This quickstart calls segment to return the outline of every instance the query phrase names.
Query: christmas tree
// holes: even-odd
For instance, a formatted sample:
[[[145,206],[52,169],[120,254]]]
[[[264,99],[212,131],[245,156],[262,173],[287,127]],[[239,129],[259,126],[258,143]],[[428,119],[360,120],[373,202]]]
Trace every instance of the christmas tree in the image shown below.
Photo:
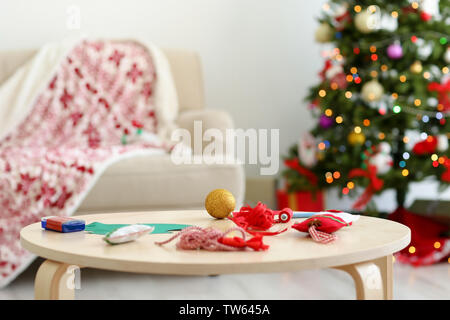
[[[356,211],[363,211],[370,202],[372,195],[388,189],[395,189],[398,206],[402,208],[409,183],[435,177],[442,189],[448,187],[450,182],[450,154],[448,143],[450,136],[450,75],[449,71],[450,55],[450,0],[427,0],[421,1],[393,0],[389,1],[373,0],[362,1],[336,0],[324,5],[315,36],[317,41],[331,47],[324,51],[325,65],[319,74],[320,82],[311,89],[307,98],[311,111],[318,121],[316,126],[303,136],[299,144],[291,148],[285,162],[288,168],[283,174],[287,182],[289,192],[322,190],[331,187],[338,187],[343,196],[355,194],[357,185],[365,189],[359,196],[354,205]]]

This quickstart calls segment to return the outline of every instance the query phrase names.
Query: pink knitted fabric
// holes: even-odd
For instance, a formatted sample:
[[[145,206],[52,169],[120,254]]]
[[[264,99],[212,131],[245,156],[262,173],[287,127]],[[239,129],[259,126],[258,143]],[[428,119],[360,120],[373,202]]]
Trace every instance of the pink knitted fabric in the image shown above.
[[[122,138],[127,135],[134,135],[138,128],[148,133],[158,134],[158,124],[153,92],[157,79],[156,71],[151,54],[146,47],[132,41],[84,40],[74,46],[60,62],[55,61],[55,70],[48,83],[43,83],[26,117],[10,132],[0,140],[0,287],[7,285],[34,257],[20,245],[20,230],[26,225],[37,222],[44,216],[70,216],[108,165],[122,158],[139,154],[150,154],[165,147],[142,141],[123,144]]]
[[[221,232],[212,228],[204,228],[193,226],[184,229],[167,240],[160,242],[155,242],[155,244],[160,245],[166,244],[170,242],[179,237],[180,238],[176,245],[177,249],[189,250],[202,249],[210,251],[239,251],[244,249],[221,244],[218,240],[225,236],[233,231],[239,231],[242,235],[244,242],[246,238],[245,231],[241,228],[234,227],[224,232]]]

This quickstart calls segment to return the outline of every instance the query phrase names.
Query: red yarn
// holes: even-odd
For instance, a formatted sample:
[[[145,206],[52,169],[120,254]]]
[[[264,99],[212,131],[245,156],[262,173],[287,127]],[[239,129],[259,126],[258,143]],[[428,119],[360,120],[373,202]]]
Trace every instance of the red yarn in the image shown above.
[[[249,240],[246,240],[245,231],[241,228],[232,228],[224,232],[221,232],[212,228],[204,228],[193,226],[184,229],[165,241],[154,243],[158,245],[162,245],[170,242],[179,236],[180,238],[176,245],[177,249],[189,250],[202,249],[210,251],[235,251],[244,250],[248,247],[256,251],[263,250],[267,250],[269,247],[262,242],[262,238],[260,235]],[[242,235],[242,237],[227,237],[225,236],[233,231],[239,231]]]
[[[234,212],[232,220],[239,226],[246,230],[249,227],[262,230],[266,230],[272,227],[274,223],[274,216],[271,210],[267,208],[265,204],[260,202],[253,208],[247,205],[241,208],[239,212]]]
[[[275,218],[276,213],[286,213],[291,217],[285,222],[289,221],[292,216],[292,211],[288,208],[281,211],[273,211],[264,204],[258,201],[258,204],[253,208],[248,205],[241,208],[239,212],[233,212],[231,220],[237,225],[242,228],[249,233],[255,235],[257,234],[262,235],[275,235],[283,232],[287,230],[287,228],[280,231],[272,232],[260,232],[270,229],[275,223],[282,222],[279,217],[277,221]]]
[[[219,242],[225,245],[230,246],[237,248],[243,248],[247,247],[251,248],[256,251],[262,250],[266,250],[270,247],[268,245],[264,245],[262,241],[263,237],[261,236],[256,236],[245,242],[245,238],[237,237],[223,237],[218,239]]]

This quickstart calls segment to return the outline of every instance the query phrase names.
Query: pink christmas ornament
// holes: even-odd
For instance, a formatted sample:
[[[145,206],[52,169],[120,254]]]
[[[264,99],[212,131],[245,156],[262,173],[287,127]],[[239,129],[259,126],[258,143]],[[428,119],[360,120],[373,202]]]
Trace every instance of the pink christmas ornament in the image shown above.
[[[399,42],[396,42],[388,46],[387,50],[387,54],[389,58],[395,60],[399,59],[403,57],[403,50]]]
[[[319,120],[319,124],[323,129],[327,129],[333,126],[334,122],[332,118],[328,117],[325,115],[321,115]]]

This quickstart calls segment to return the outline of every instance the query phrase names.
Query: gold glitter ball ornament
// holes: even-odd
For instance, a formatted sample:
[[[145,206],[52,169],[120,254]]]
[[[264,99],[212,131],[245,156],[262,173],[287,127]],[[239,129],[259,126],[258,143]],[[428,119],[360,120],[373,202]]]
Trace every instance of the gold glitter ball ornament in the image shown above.
[[[349,144],[354,145],[360,145],[364,144],[366,138],[364,134],[363,133],[359,133],[351,132],[348,136],[348,140]]]
[[[320,43],[326,43],[331,41],[332,39],[333,41],[334,33],[335,33],[332,27],[327,23],[321,23],[315,33],[315,40]]]
[[[423,67],[421,62],[420,61],[416,61],[410,66],[410,70],[412,73],[419,74],[423,71]]]
[[[356,14],[354,20],[354,24],[357,30],[365,34],[371,33],[372,32],[377,30],[375,21],[376,23],[375,17],[376,17],[373,13],[368,10],[362,10],[362,11]]]
[[[205,202],[205,207],[208,213],[213,217],[218,219],[222,219],[227,217],[235,208],[236,202],[234,197],[231,192],[225,189],[217,189],[210,192],[207,196]]]
[[[376,80],[375,79],[370,81],[369,81],[364,84],[361,91],[361,96],[364,101],[368,102],[379,101],[382,97],[384,90],[383,86]]]

